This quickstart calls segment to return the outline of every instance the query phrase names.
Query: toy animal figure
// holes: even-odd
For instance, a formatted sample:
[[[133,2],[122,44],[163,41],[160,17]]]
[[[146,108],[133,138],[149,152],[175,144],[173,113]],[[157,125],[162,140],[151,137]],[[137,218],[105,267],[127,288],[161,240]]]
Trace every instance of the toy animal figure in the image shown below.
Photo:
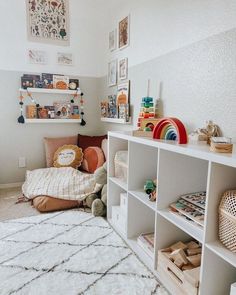
[[[155,180],[147,180],[145,183],[144,187],[144,191],[149,195],[149,200],[153,202],[156,201],[156,191],[157,181]]]
[[[216,137],[220,136],[220,130],[219,126],[215,124],[214,124],[211,120],[206,122],[206,127],[204,128],[199,128],[194,131],[194,132],[189,135],[190,139],[200,141],[207,141],[208,144],[210,144],[210,141],[211,137]]]
[[[96,194],[92,194],[87,197],[84,201],[84,205],[90,208],[91,208],[92,214],[95,216],[104,216],[106,215],[107,195],[107,170],[106,163],[104,163],[104,165],[96,170],[95,173],[96,183],[103,185],[103,187],[100,193]]]

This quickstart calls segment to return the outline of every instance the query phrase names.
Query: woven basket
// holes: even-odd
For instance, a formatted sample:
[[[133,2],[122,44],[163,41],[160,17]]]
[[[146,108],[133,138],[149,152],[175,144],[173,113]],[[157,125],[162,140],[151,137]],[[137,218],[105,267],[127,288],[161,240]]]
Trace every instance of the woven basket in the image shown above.
[[[223,196],[219,207],[219,237],[222,243],[230,250],[235,253],[236,253],[236,190],[229,190],[231,191],[226,191]]]

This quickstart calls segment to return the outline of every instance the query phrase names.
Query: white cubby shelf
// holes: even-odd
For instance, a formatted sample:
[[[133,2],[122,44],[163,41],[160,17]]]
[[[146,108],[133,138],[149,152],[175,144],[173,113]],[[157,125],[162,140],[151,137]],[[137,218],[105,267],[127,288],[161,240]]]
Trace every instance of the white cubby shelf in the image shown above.
[[[109,222],[139,257],[164,285],[171,294],[177,294],[174,285],[161,273],[157,272],[158,256],[158,250],[165,248],[178,241],[187,241],[195,239],[202,244],[203,250],[201,263],[199,295],[218,294],[229,294],[231,284],[236,282],[236,254],[230,251],[219,241],[218,232],[218,209],[223,192],[230,189],[236,189],[236,153],[235,148],[232,154],[219,154],[211,152],[207,143],[190,143],[182,146],[175,142],[132,136],[132,132],[108,132],[108,189],[107,212]],[[206,191],[205,221],[203,227],[169,211],[169,205],[177,200],[182,194]],[[128,163],[127,180],[122,180],[116,177],[114,161],[115,155],[118,150],[128,150]],[[127,193],[127,208],[122,216],[124,225],[122,231],[112,217],[112,209],[115,205],[119,210],[120,202],[120,193]],[[137,238],[141,233],[154,232],[154,255],[150,256],[138,245]],[[157,198],[156,202],[149,201],[148,196],[144,191],[144,184],[147,179],[157,179]]]

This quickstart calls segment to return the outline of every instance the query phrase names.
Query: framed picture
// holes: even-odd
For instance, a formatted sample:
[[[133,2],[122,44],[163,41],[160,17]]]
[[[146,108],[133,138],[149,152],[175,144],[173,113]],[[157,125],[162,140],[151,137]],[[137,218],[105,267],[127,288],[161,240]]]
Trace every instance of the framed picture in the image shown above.
[[[28,39],[31,41],[37,42],[52,43],[58,45],[69,45],[69,1],[67,0],[46,1],[38,0],[26,0],[28,35]]]
[[[119,22],[119,49],[122,49],[128,46],[129,46],[130,32],[129,33],[130,22],[130,18],[131,17],[127,16]]]
[[[123,58],[119,60],[118,65],[118,79],[121,80],[126,80],[128,77],[128,58]]]
[[[114,51],[116,49],[116,45],[117,41],[116,43],[117,30],[112,30],[114,31],[109,32],[109,49],[110,51]]]
[[[63,65],[72,66],[73,64],[73,57],[72,53],[66,53],[58,52],[57,55],[57,64],[59,65]]]
[[[116,103],[118,107],[121,104],[128,104],[129,102],[129,93],[130,85],[129,80],[128,82],[122,83],[118,85],[117,92],[117,103]]]
[[[108,65],[108,86],[115,86],[117,83],[117,62],[118,61],[115,60],[111,61]]]
[[[29,63],[34,64],[47,64],[47,53],[44,51],[29,49],[28,52],[28,59]]]

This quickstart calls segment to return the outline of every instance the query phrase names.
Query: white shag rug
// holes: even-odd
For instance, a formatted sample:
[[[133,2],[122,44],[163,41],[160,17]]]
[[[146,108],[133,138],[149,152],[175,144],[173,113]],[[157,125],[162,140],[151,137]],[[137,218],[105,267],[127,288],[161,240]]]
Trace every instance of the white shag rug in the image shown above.
[[[7,221],[0,223],[0,295],[18,294],[31,295],[77,295],[81,294],[88,295],[119,295],[147,295],[151,294],[168,295],[166,291],[159,283],[154,276],[139,260],[110,226],[104,218],[94,217],[91,214],[74,210],[57,213],[47,214]]]

